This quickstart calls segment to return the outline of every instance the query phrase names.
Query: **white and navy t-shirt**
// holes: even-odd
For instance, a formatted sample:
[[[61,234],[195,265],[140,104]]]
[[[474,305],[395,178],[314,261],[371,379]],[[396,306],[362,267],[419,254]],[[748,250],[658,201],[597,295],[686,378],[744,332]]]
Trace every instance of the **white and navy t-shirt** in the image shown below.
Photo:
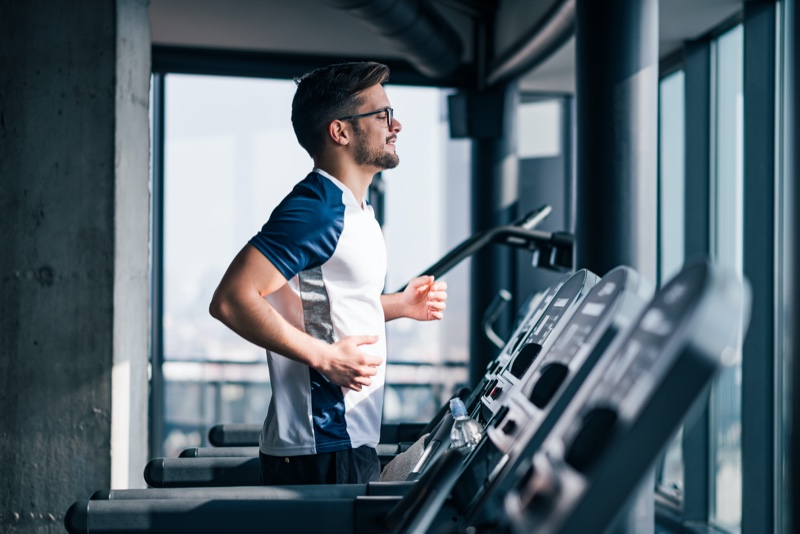
[[[378,335],[378,343],[359,347],[363,352],[379,356],[384,360],[370,386],[358,392],[336,386],[316,370],[276,353],[267,351],[272,397],[260,437],[260,449],[264,454],[286,456],[313,454],[355,448],[364,445],[375,447],[379,440],[383,395],[386,351],[385,320],[380,300],[386,272],[386,253],[382,232],[368,203],[359,204],[346,186],[323,171],[315,168],[277,207],[259,233],[250,240],[251,244],[265,255],[289,282],[266,299],[291,325],[331,344],[349,335]]]

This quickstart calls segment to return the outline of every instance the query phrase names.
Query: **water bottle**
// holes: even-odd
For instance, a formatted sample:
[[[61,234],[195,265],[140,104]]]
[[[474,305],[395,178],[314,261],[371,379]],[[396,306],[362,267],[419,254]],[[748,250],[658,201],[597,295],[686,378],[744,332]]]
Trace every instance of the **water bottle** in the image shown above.
[[[471,451],[477,446],[481,439],[482,433],[482,427],[478,422],[468,416],[465,405],[460,398],[455,398],[450,400],[450,409],[454,422],[451,431],[451,447],[465,454]]]

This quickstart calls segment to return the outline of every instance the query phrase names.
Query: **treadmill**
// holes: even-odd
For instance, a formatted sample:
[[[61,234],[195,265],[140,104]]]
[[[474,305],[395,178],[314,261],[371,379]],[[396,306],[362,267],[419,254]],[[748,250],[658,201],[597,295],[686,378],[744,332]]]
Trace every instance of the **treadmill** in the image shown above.
[[[578,388],[562,385],[562,394],[551,399],[550,406],[563,405],[560,415],[543,413],[546,431],[537,434],[530,426],[540,396],[534,392],[539,382],[530,382],[514,400],[517,410],[510,410],[489,435],[493,444],[507,452],[477,493],[463,495],[464,477],[431,477],[429,483],[445,491],[452,489],[455,508],[463,513],[451,531],[562,534],[617,532],[624,523],[637,487],[695,402],[709,386],[721,368],[733,362],[749,318],[749,288],[735,273],[715,268],[707,262],[690,263],[655,295],[633,324],[613,340]],[[436,517],[435,508],[443,503],[430,500],[417,511],[418,517]],[[520,430],[519,439],[509,441],[504,430]],[[430,519],[417,525],[423,531],[433,524]]]
[[[258,456],[250,457],[164,458],[152,459],[146,466],[144,475],[148,486],[155,488],[250,486],[259,484],[260,466]],[[500,383],[508,389],[519,380],[513,373],[523,372],[560,324],[574,311],[574,305],[596,284],[598,277],[584,268],[570,276],[561,286],[533,326],[523,337],[525,341],[521,344],[513,342],[519,348],[515,351],[502,351],[501,356],[509,352],[511,356],[507,363],[499,372],[498,378],[491,382]],[[433,431],[422,455],[422,461],[411,470],[415,478],[419,476],[433,453],[438,449],[441,443],[449,447],[449,429],[452,424],[452,417],[447,412]],[[487,404],[467,401],[468,407],[483,406],[482,411],[489,415],[501,406],[497,401]],[[501,386],[495,384],[494,391],[500,391]]]
[[[327,530],[347,532],[358,526],[360,532],[415,531],[414,523],[422,516],[416,511],[431,501],[439,505],[427,508],[433,511],[433,519],[446,518],[449,514],[438,514],[449,494],[452,484],[442,484],[442,477],[454,481],[470,460],[453,451],[447,451],[402,497],[398,494],[380,496],[373,491],[370,495],[360,485],[355,488],[345,486],[327,487],[200,488],[177,490],[129,490],[115,493],[110,501],[93,500],[76,503],[70,511],[70,520],[66,522],[70,532],[85,532],[84,526],[94,532],[119,532],[121,527],[129,531],[167,532],[186,520],[195,528],[205,528],[236,532],[246,532],[253,526],[248,522],[259,515],[254,508],[267,515],[270,511],[312,509],[318,504],[341,508],[336,517],[347,517],[340,525],[326,525]],[[585,300],[591,304],[589,310],[600,310],[597,300],[611,298],[605,313],[572,315],[567,324],[584,316],[595,317],[601,333],[588,336],[585,332],[580,345],[585,346],[601,341],[604,332],[614,324],[630,322],[631,318],[615,322],[609,319],[619,314],[632,314],[642,306],[648,291],[631,269],[621,268],[609,274],[609,284],[598,284]],[[300,528],[296,531],[312,531],[318,518],[303,517],[301,526],[296,522],[291,526],[281,524],[281,529]],[[215,516],[222,500],[240,499],[230,508],[236,519],[227,514],[226,519]],[[132,526],[144,521],[143,516],[156,521],[145,530],[137,530]],[[141,498],[132,492],[151,492],[150,499],[127,501],[128,498]],[[564,332],[579,333],[580,329],[565,327]],[[607,291],[612,284],[620,288],[616,293]],[[375,488],[387,488],[383,483],[367,485]],[[542,327],[540,334],[549,331]],[[357,518],[351,525],[349,518]],[[543,362],[547,351],[542,351]],[[535,366],[530,366],[532,375]]]

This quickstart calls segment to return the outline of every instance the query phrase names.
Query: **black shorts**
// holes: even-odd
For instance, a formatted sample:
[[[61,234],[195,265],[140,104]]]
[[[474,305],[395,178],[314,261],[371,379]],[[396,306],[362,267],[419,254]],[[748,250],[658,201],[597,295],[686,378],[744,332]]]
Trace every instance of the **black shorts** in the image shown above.
[[[259,453],[261,470],[261,484],[266,485],[327,484],[348,484],[365,483],[379,480],[381,469],[380,461],[375,449],[367,446],[362,446],[356,449],[350,449],[313,455],[291,456],[272,456]]]

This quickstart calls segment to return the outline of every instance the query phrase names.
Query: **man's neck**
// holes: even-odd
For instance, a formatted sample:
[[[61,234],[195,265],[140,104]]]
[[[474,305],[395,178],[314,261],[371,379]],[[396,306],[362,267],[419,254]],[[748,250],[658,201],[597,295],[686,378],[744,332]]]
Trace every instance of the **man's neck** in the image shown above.
[[[363,205],[363,201],[374,176],[379,171],[361,166],[347,165],[340,162],[322,161],[314,160],[315,167],[321,169],[335,178],[347,187],[353,194],[359,205]]]

